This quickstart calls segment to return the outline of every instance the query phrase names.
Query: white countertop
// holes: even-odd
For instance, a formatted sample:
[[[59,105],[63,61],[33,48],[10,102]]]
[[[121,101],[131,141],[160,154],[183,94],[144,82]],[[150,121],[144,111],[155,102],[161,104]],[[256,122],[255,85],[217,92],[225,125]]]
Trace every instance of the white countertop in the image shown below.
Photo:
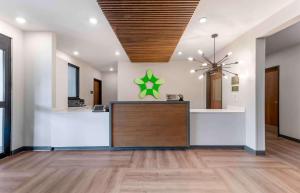
[[[60,112],[64,113],[69,112],[92,112],[92,107],[90,106],[85,106],[83,107],[70,107],[66,109],[53,109],[54,112]]]
[[[190,113],[243,113],[245,112],[245,108],[241,107],[229,107],[226,109],[190,109]],[[53,109],[54,112],[60,112],[64,113],[69,112],[92,112],[92,107],[90,106],[86,106],[84,107],[70,107],[67,109]]]
[[[242,107],[233,107],[235,108],[219,109],[190,109],[190,112],[193,113],[244,113],[245,111],[246,110]]]

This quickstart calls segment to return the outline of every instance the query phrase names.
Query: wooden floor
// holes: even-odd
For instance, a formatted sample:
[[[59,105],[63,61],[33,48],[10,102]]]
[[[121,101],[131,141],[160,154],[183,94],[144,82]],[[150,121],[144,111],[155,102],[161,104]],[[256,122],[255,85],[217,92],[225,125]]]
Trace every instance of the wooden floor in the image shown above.
[[[267,132],[267,156],[255,156],[240,150],[199,150],[177,151],[138,151],[116,152],[69,152],[65,151],[55,152],[26,152],[0,161],[0,193],[120,193],[232,193],[300,193],[300,144],[275,137],[273,133]]]

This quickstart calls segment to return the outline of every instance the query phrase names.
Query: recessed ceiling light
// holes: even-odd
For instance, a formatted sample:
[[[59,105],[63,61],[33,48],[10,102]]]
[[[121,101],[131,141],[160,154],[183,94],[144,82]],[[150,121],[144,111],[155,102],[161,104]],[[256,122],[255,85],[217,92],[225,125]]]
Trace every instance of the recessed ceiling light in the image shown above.
[[[115,54],[116,56],[120,56],[120,52],[118,51],[116,51]]]
[[[73,55],[78,56],[79,54],[79,52],[78,51],[74,51],[73,54]]]
[[[90,18],[89,21],[91,24],[96,25],[98,22],[99,21],[95,18]]]
[[[16,23],[17,22],[20,24],[25,24],[26,23],[26,19],[25,19],[21,17],[17,17],[16,19]]]
[[[178,53],[178,55],[182,55],[183,54],[180,50]]]
[[[188,57],[188,61],[194,61],[194,58],[192,57]]]
[[[202,25],[203,24],[207,22],[207,18],[206,17],[202,17],[199,21]]]
[[[112,72],[113,70],[114,72],[114,67],[113,69],[112,67],[108,70]]]
[[[193,69],[189,71],[191,72],[189,73],[193,74],[197,72],[195,71],[197,70]]]

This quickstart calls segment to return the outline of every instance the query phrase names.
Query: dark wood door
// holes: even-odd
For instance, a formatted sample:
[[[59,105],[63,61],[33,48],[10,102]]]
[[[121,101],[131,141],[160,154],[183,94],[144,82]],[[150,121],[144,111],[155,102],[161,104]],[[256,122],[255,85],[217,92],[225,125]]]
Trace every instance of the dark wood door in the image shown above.
[[[210,109],[222,109],[222,72],[220,71],[218,71],[213,74],[207,74],[207,108]]]
[[[94,79],[94,105],[101,105],[102,103],[102,84],[101,80]]]
[[[279,124],[279,67],[275,67],[267,69],[266,68],[265,77],[265,123],[268,125],[278,126]]]

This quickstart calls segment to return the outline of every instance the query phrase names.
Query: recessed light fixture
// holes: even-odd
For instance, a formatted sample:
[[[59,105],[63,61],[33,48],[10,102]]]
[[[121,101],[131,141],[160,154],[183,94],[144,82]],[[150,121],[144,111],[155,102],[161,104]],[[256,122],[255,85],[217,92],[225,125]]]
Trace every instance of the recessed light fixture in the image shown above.
[[[74,51],[73,54],[73,55],[78,56],[79,54],[79,52],[78,51]]]
[[[109,71],[113,72],[114,70],[115,69],[111,67],[109,70]]]
[[[92,17],[92,18],[89,19],[89,22],[94,25],[95,25],[99,22],[98,21],[97,19]]]
[[[178,53],[178,55],[182,55],[183,54],[180,50]]]
[[[20,24],[25,24],[26,23],[26,19],[25,19],[21,17],[18,17],[15,19],[17,23],[18,22]]]
[[[207,18],[206,17],[202,17],[199,21],[202,25],[203,24],[207,22]]]
[[[116,51],[115,54],[116,56],[120,56],[120,52],[118,51]]]
[[[195,71],[197,70],[193,69],[189,71],[191,72],[189,73],[193,74],[197,72]]]
[[[192,57],[188,57],[188,61],[194,61],[194,58]]]

